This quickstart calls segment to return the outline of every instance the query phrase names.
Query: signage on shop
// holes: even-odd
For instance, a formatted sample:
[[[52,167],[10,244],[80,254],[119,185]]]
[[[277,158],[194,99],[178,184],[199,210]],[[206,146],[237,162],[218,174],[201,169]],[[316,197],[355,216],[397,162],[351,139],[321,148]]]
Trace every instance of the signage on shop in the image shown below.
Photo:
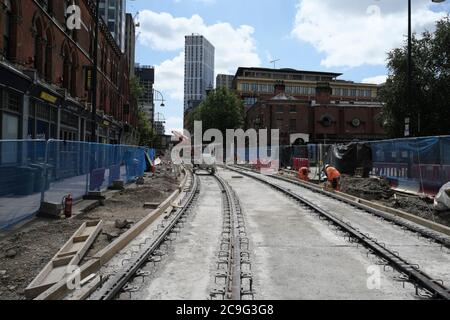
[[[40,94],[40,98],[44,100],[53,104],[58,100],[58,98],[43,91]]]

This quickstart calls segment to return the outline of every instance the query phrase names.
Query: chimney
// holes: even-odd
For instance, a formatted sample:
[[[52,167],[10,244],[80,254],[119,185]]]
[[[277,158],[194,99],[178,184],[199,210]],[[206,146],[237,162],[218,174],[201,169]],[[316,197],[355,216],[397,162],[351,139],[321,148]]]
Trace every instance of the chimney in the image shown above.
[[[277,81],[275,85],[275,95],[282,94],[280,93],[285,93],[286,89],[286,87],[283,81]]]

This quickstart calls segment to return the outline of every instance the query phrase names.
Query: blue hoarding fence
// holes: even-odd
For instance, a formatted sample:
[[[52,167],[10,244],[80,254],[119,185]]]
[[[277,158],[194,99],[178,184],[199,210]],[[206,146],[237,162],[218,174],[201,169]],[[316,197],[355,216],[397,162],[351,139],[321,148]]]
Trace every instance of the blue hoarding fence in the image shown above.
[[[387,178],[394,187],[404,190],[420,194],[436,195],[441,187],[445,184],[450,181],[450,136],[443,136],[441,137],[431,137],[391,140],[371,142],[366,143],[372,148],[373,167],[372,174]]]
[[[371,174],[377,176],[386,178],[394,188],[401,190],[419,194],[436,195],[441,187],[450,181],[450,136],[438,136],[436,137],[410,138],[363,142],[356,142],[354,143],[367,145],[370,149],[372,154],[372,167]],[[318,171],[322,170],[332,145],[324,145],[310,144],[303,146],[293,147],[292,154],[292,161],[287,163],[293,168],[297,170],[302,164],[296,166],[295,164],[304,162],[298,160],[305,160],[309,167],[316,167]]]
[[[142,176],[146,170],[146,153],[154,160],[155,150],[145,148],[119,145],[110,145],[82,142],[61,141],[53,140],[46,141],[40,140],[21,140],[7,141],[1,140],[0,145],[0,229],[5,229],[36,214],[39,210],[43,202],[56,203],[62,203],[64,197],[70,193],[76,201],[92,191],[103,191],[112,186],[115,181],[120,180],[129,183]]]

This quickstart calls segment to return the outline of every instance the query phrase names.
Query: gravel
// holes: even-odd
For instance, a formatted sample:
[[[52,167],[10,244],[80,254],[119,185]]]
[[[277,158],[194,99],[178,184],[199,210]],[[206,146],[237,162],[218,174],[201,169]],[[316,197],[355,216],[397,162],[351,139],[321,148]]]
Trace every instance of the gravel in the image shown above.
[[[392,197],[394,193],[389,184],[386,180],[375,178],[358,178],[347,176],[343,176],[341,182],[341,191],[367,200],[375,200],[388,199]]]

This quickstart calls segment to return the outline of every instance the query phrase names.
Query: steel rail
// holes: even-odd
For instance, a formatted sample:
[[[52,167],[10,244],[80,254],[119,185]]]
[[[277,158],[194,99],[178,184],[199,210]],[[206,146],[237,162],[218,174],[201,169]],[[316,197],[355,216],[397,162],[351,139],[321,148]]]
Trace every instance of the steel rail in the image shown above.
[[[230,240],[232,240],[229,247],[229,257],[232,259],[228,265],[228,269],[226,281],[226,291],[225,298],[228,300],[232,300],[237,301],[241,300],[241,286],[242,282],[241,277],[241,252],[240,241],[239,224],[236,209],[236,203],[229,185],[222,178],[215,174],[215,177],[219,184],[222,190],[225,194],[224,209],[230,211]]]
[[[92,296],[92,300],[111,300],[115,298],[130,280],[137,274],[141,267],[148,262],[149,256],[150,258],[166,240],[167,237],[176,226],[192,205],[196,196],[200,191],[200,185],[197,176],[191,172],[192,176],[192,183],[190,187],[190,191],[187,196],[183,204],[182,208],[179,209],[177,214],[158,236],[149,244],[145,243],[145,247],[134,257],[130,261],[121,271],[108,279],[102,286],[99,291]]]
[[[351,200],[329,191],[324,190],[318,186],[314,186],[283,177],[274,175],[271,178],[278,180],[287,182],[326,196],[345,203],[360,209],[380,218],[416,233],[426,238],[430,239],[443,246],[450,249],[450,238],[441,235],[437,232],[435,232],[420,226],[414,223],[409,222],[404,219],[397,217],[393,215],[357,202]],[[246,170],[252,172],[250,169],[239,167],[239,169]]]
[[[307,206],[337,226],[342,230],[354,238],[380,257],[387,261],[396,269],[400,272],[408,276],[409,280],[420,286],[441,299],[450,300],[450,290],[421,270],[408,262],[373,239],[357,230],[348,224],[301,196],[276,184],[246,172],[245,170],[228,167],[229,170],[236,172],[265,184]]]

